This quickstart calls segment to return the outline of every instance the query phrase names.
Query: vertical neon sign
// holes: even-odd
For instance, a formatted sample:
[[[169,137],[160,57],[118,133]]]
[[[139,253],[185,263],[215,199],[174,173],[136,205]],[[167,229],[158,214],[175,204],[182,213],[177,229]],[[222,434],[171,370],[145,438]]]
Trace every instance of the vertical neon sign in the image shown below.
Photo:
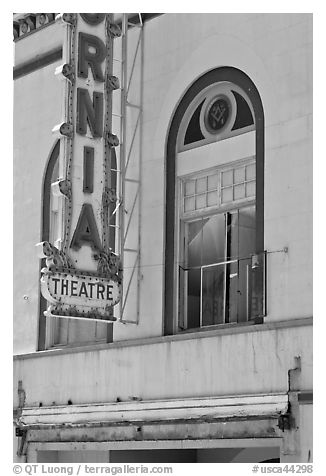
[[[54,244],[43,242],[38,244],[40,257],[47,257],[47,268],[42,269],[41,289],[44,296],[51,304],[45,315],[87,319],[114,320],[112,308],[120,299],[122,275],[119,258],[110,247],[114,245],[109,229],[109,216],[110,204],[115,204],[117,198],[111,173],[114,149],[119,143],[119,139],[111,131],[112,119],[112,92],[119,87],[119,80],[112,75],[113,53],[113,38],[120,35],[120,29],[113,21],[113,15],[101,13],[62,14],[58,20],[63,22],[65,30],[65,39],[63,51],[63,63],[55,72],[63,81],[63,122],[54,127],[53,132],[60,137],[60,179],[52,185],[53,192],[61,197],[60,235],[62,240]],[[98,292],[103,289],[110,289],[110,293]],[[83,279],[88,281],[88,287],[82,284]],[[72,284],[65,288],[64,280]],[[60,294],[60,288],[66,291]]]

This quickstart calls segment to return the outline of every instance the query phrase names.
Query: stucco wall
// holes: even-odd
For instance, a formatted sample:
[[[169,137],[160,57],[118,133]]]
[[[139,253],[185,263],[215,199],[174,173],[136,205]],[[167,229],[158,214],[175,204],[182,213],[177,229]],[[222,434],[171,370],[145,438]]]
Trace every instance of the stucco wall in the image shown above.
[[[313,462],[313,405],[300,405],[300,418],[299,425],[302,430],[300,433],[300,437],[301,459],[302,461]]]
[[[14,58],[15,66],[20,66],[25,63],[32,60],[32,62],[42,55],[54,50],[61,46],[62,44],[65,27],[63,23],[56,22],[38,30],[37,33],[33,33],[23,37],[15,42]]]
[[[251,326],[251,330],[233,333],[209,332],[198,338],[193,338],[189,335],[177,338],[164,338],[159,341],[125,346],[120,344],[109,344],[107,349],[67,353],[50,351],[29,356],[21,356],[14,360],[14,399],[17,406],[18,392],[18,381],[22,379],[22,386],[26,395],[25,406],[39,406],[40,401],[44,406],[53,404],[62,405],[71,400],[73,404],[103,402],[128,401],[134,397],[144,400],[263,393],[279,393],[288,391],[288,370],[295,367],[295,357],[300,355],[302,369],[298,380],[300,390],[312,389],[312,327],[308,322],[299,327],[273,329]]]
[[[38,322],[39,288],[39,271],[40,261],[36,255],[35,244],[39,242],[41,237],[42,190],[43,178],[50,153],[55,143],[55,139],[52,134],[52,128],[61,121],[61,112],[60,89],[62,85],[54,75],[56,63],[50,65],[15,80],[14,113],[14,254],[13,280],[14,310],[14,326],[13,331],[15,352],[35,351],[37,344]]]

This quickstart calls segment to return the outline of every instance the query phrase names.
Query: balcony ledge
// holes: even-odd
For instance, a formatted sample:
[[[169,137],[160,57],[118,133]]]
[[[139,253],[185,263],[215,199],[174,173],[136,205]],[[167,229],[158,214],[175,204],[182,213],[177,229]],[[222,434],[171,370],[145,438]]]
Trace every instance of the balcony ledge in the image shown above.
[[[17,354],[13,356],[14,361],[46,357],[58,355],[77,353],[82,353],[107,350],[117,348],[122,348],[149,345],[177,341],[197,339],[211,338],[215,336],[256,332],[262,332],[270,330],[292,328],[292,327],[311,326],[313,323],[313,317],[307,317],[303,318],[291,319],[280,321],[265,322],[261,324],[256,324],[246,323],[243,325],[214,326],[214,329],[203,328],[196,331],[186,331],[173,335],[152,337],[119,341],[111,343],[95,344],[84,346],[73,346],[60,348],[55,348],[47,350],[27,353]]]

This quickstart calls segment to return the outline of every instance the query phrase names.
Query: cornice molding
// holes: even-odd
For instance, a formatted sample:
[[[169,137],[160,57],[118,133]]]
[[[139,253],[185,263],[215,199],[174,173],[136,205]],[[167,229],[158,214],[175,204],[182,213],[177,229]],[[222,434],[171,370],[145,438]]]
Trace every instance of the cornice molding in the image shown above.
[[[14,80],[33,72],[41,68],[49,65],[61,59],[62,57],[62,47],[60,46],[48,52],[41,55],[37,55],[33,60],[27,61],[14,67],[13,70],[13,78]]]
[[[288,411],[288,394],[274,394],[243,395],[223,397],[193,398],[113,403],[69,405],[45,407],[28,407],[22,408],[21,414],[16,424],[23,429],[37,429],[67,426],[71,427],[100,426],[104,424],[111,426],[127,424],[182,421],[201,422],[238,420],[245,419],[277,419]]]
[[[17,41],[28,36],[33,33],[55,22],[56,16],[59,13],[14,13],[13,18],[13,40]],[[140,26],[147,21],[158,16],[162,15],[162,13],[130,13],[128,16],[128,22],[130,27],[135,26]],[[117,24],[122,23],[118,20]]]
[[[20,40],[20,39],[25,37],[34,32],[39,30],[55,22],[55,18],[58,13],[17,13],[13,15],[13,37],[14,41]]]
[[[313,317],[306,317],[304,318],[291,319],[280,321],[273,321],[260,324],[250,325],[229,325],[225,327],[221,326],[216,326],[216,328],[207,330],[205,328],[191,332],[186,332],[168,336],[149,337],[118,341],[102,344],[96,344],[85,346],[67,347],[58,349],[54,348],[48,350],[17,354],[13,356],[13,361],[21,361],[29,359],[52,357],[59,355],[75,353],[82,353],[98,351],[99,352],[104,352],[114,348],[121,348],[141,346],[188,340],[197,339],[214,338],[218,336],[236,334],[245,334],[253,332],[265,332],[304,327],[313,327]]]

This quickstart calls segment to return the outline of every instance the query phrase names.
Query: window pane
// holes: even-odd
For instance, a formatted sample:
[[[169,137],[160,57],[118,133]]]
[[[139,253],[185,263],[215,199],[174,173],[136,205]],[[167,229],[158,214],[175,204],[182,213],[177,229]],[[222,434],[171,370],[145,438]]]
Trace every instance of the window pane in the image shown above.
[[[58,235],[57,237],[58,225],[58,213],[55,211],[51,211],[50,218],[50,228],[49,239],[50,243],[55,243],[55,242],[59,237]]]
[[[59,209],[59,196],[54,195],[51,189],[51,210],[54,211],[58,211]]]
[[[209,176],[208,177],[208,189],[210,190],[219,188],[218,187],[218,175],[211,175]]]
[[[252,181],[247,183],[246,184],[246,197],[256,196],[255,195],[256,182]]]
[[[186,223],[186,234],[185,267],[187,271],[186,312],[188,328],[198,327],[200,323],[201,271],[199,266],[213,264],[219,261],[224,261],[225,245],[225,219],[224,214],[219,214],[215,216]],[[223,321],[223,288],[224,278],[220,275],[224,273],[224,267],[223,265],[218,268],[213,265],[213,271],[207,271],[205,284],[203,290],[205,312],[203,325],[209,325],[219,323]]]
[[[224,294],[225,272],[225,265],[219,265],[217,266],[203,269],[202,298],[202,325],[205,326],[224,323]]]
[[[205,194],[197,195],[196,198],[196,209],[198,209],[206,207],[206,192]]]
[[[249,318],[252,319],[261,316],[265,315],[265,306],[264,297],[265,293],[264,289],[265,271],[265,253],[260,253],[257,257],[256,263],[256,267],[250,269],[251,292],[249,312]]]
[[[230,256],[233,258],[244,258],[248,257],[255,252],[255,207],[250,207],[248,208],[244,208],[233,213],[231,215],[230,242]]]
[[[208,192],[207,197],[207,205],[210,206],[217,205],[218,203],[218,195],[217,191],[213,191],[215,192]]]
[[[247,267],[250,262],[250,257],[255,251],[255,211],[254,207],[250,207],[239,210],[231,214],[231,223],[229,241],[230,239],[230,256],[234,259],[239,259],[239,263],[229,264],[228,284],[227,288],[228,296],[228,309],[227,313],[230,322],[241,322],[247,320]]]
[[[195,328],[200,326],[200,269],[196,269],[194,270],[189,270],[187,273],[188,277],[187,286],[188,291],[187,294],[187,328]]]
[[[185,184],[185,194],[186,196],[193,195],[195,192],[195,181],[193,180],[189,181],[188,180]]]
[[[251,165],[246,166],[246,181],[255,179],[255,164],[251,164]]]
[[[56,240],[60,238],[59,234],[59,227],[58,216],[59,206],[62,200],[57,196],[53,194],[52,184],[58,180],[59,176],[59,160],[57,160],[54,166],[51,178],[50,199],[50,223],[49,236],[49,240],[53,245]]]
[[[226,316],[225,318],[227,322],[238,322],[239,302],[240,292],[246,290],[239,287],[239,278],[240,280],[239,272],[239,268],[238,261],[234,263],[229,263],[226,267],[226,304],[225,302],[226,311],[225,309]],[[242,310],[245,311],[245,308]]]
[[[239,239],[238,250],[239,248],[240,257],[248,257],[255,252],[256,223],[255,222],[255,210],[254,206],[249,208],[245,208],[238,211],[238,221]]]
[[[222,172],[222,185],[223,187],[234,184],[233,183],[233,172],[232,170],[228,170],[230,171]]]
[[[200,269],[190,269],[201,265],[202,257],[202,230],[207,220],[200,219],[186,224],[186,244],[185,255],[186,281],[186,300],[185,305],[187,320],[187,328],[194,328],[200,325],[199,318],[200,320]]]
[[[195,206],[195,201],[194,197],[188,197],[190,198],[185,198],[184,203],[184,210],[185,212],[194,210]]]
[[[222,188],[221,197],[221,201],[222,203],[226,203],[232,201],[233,199],[233,187],[228,187],[223,189]]]
[[[230,263],[227,267],[226,292],[226,320],[229,322],[244,322],[248,320],[248,307],[249,303],[248,282],[248,275],[249,271],[248,266],[250,266],[251,260],[250,258],[246,260],[242,259],[235,263]]]
[[[203,228],[208,219],[201,219],[186,224],[186,245],[185,256],[186,268],[200,266],[202,261],[202,251],[203,247],[202,244]]]
[[[207,265],[219,262],[224,261],[225,253],[225,219],[224,214],[219,214],[214,216],[207,219],[204,225],[202,231],[202,265]]]
[[[234,170],[234,182],[236,183],[240,183],[245,181],[245,169],[246,168],[242,167]]]
[[[236,200],[241,199],[245,197],[245,185],[243,184],[239,185],[235,185],[234,188],[234,199]]]
[[[198,193],[205,192],[207,189],[207,177],[203,177],[196,180],[196,193]]]

